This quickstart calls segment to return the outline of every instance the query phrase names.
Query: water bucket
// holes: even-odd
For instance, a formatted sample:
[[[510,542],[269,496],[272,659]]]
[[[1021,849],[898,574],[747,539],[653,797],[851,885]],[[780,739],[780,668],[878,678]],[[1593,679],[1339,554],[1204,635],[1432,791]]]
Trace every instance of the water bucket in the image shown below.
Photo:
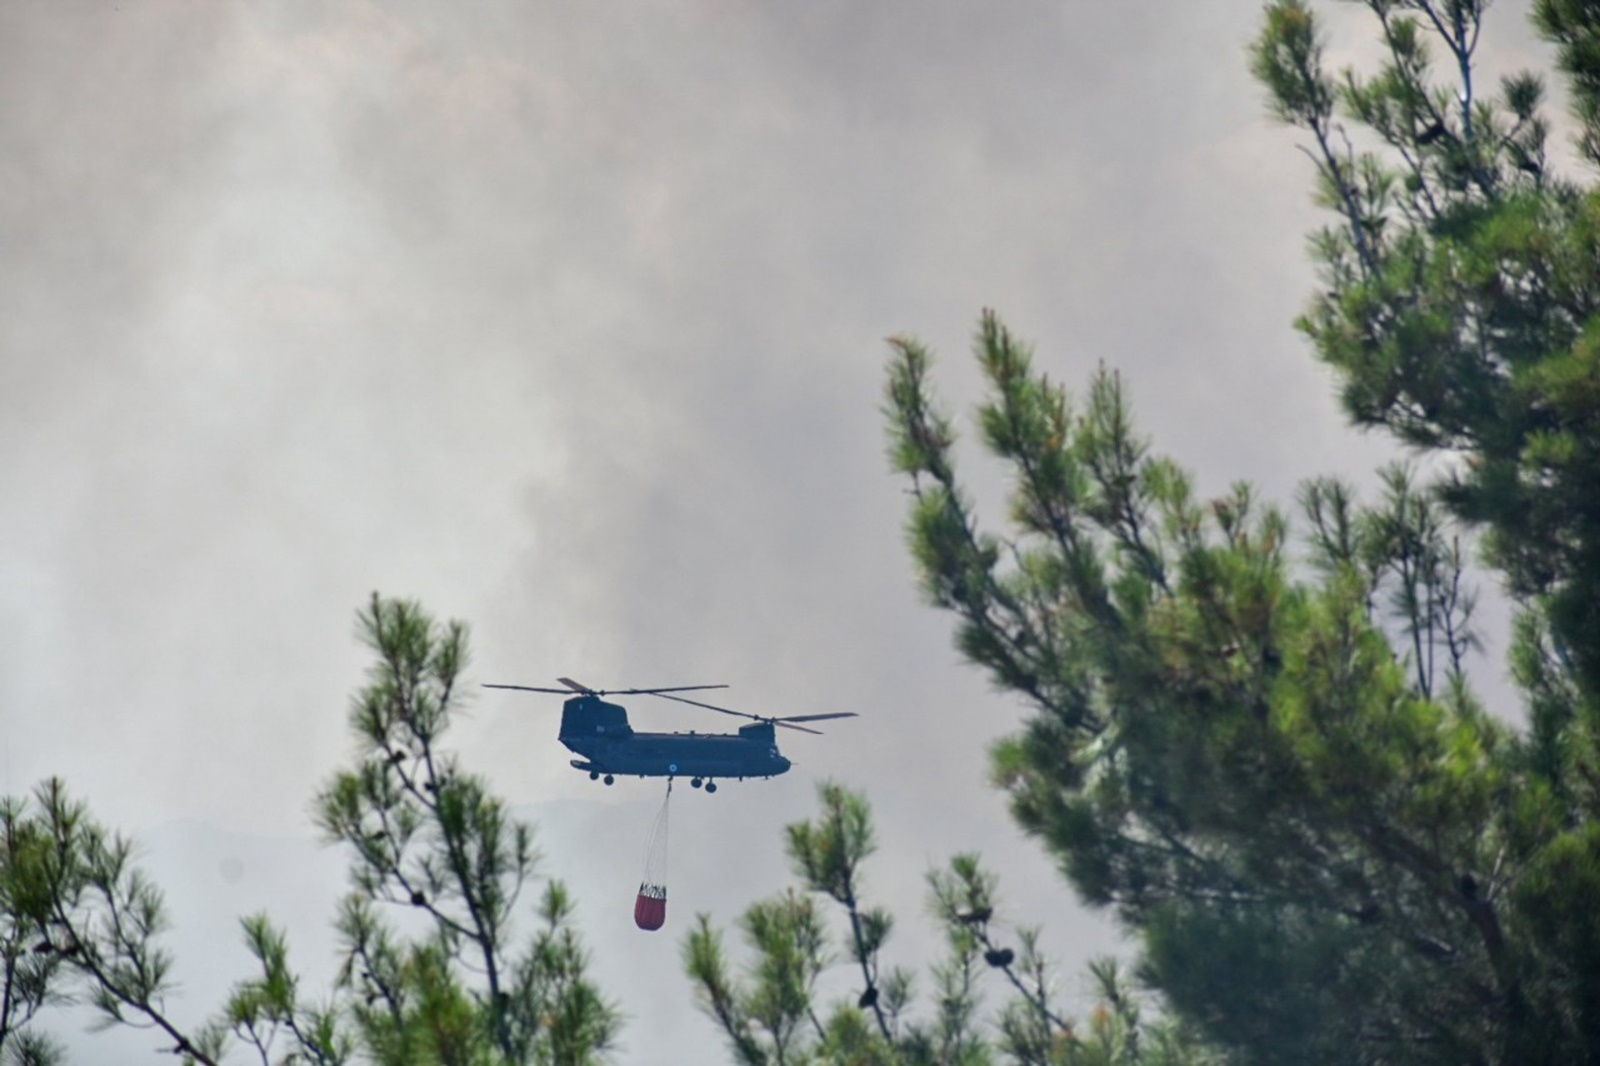
[[[663,926],[666,915],[666,886],[642,882],[636,900],[634,914],[636,924],[641,930],[652,931],[658,930]]]

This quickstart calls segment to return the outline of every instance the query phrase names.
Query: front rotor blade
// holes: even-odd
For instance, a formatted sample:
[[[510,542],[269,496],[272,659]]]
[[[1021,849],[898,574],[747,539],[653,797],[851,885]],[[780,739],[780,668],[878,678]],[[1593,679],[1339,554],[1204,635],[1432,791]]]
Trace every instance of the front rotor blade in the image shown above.
[[[562,689],[507,684],[498,684],[484,683],[482,687],[494,689],[501,689],[570,695],[569,689]]]
[[[668,691],[698,691],[704,688],[726,688],[726,685],[680,685],[674,688],[592,688],[581,682],[576,682],[570,677],[557,677],[558,682],[585,696],[655,696]],[[566,691],[561,688],[534,688],[534,691]]]
[[[801,721],[812,721],[847,718],[860,716],[854,712],[840,712],[808,715],[786,716],[771,719],[781,723]]]

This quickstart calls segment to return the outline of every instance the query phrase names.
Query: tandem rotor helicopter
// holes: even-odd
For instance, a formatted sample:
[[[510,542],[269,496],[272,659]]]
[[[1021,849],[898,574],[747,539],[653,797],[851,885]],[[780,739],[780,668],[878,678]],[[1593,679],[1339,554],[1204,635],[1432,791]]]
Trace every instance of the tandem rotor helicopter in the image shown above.
[[[612,786],[617,775],[647,777],[690,777],[692,786],[713,794],[717,789],[716,779],[769,778],[789,771],[792,762],[780,754],[776,741],[775,726],[811,733],[820,732],[794,723],[856,717],[854,712],[772,717],[732,710],[674,694],[729,687],[722,685],[596,690],[565,677],[557,679],[564,689],[508,684],[484,684],[485,688],[566,695],[558,738],[568,749],[584,758],[571,760],[571,765]],[[633,731],[624,708],[601,698],[608,695],[649,695],[753,720],[733,734],[655,733]]]

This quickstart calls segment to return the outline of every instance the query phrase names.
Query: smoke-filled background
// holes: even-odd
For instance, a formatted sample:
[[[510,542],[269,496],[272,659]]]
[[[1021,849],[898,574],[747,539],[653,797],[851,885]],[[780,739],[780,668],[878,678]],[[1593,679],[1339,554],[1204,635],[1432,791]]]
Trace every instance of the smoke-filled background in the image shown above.
[[[650,936],[632,928],[631,905],[661,782],[590,783],[555,741],[559,699],[481,692],[451,739],[463,760],[537,823],[546,872],[572,884],[599,980],[630,1016],[619,1061],[657,1066],[726,1060],[713,1025],[693,1011],[678,944],[694,910],[728,925],[746,904],[788,883],[780,827],[813,811],[815,781],[828,776],[870,792],[882,836],[867,893],[900,915],[889,961],[917,966],[935,947],[923,906],[923,873],[958,850],[978,850],[1001,875],[1006,917],[1043,926],[1071,993],[1087,956],[1118,948],[1108,917],[1085,912],[986,782],[986,747],[1017,724],[1022,708],[957,661],[946,620],[921,604],[900,532],[907,501],[885,462],[880,399],[886,335],[912,332],[942,351],[941,393],[964,408],[978,392],[966,348],[981,307],[996,307],[1058,381],[1081,385],[1099,360],[1123,371],[1144,430],[1213,493],[1242,477],[1287,504],[1300,477],[1325,472],[1364,478],[1389,450],[1344,428],[1329,383],[1289,324],[1314,284],[1302,237],[1319,222],[1295,136],[1269,122],[1245,65],[1259,7],[1167,2],[518,2],[150,0],[0,0],[0,793],[60,774],[106,820],[137,836],[176,913],[182,1020],[197,1023],[249,969],[234,921],[263,908],[285,923],[309,992],[326,986],[336,965],[329,926],[345,858],[315,845],[310,797],[350,751],[344,711],[367,661],[353,637],[354,612],[376,588],[473,624],[476,680],[548,685],[561,673],[601,686],[730,682],[724,703],[768,714],[860,711],[818,737],[784,737],[789,777],[674,796],[668,928]],[[1492,12],[1489,73],[1544,63],[1517,2]],[[148,1035],[78,1036],[79,1019],[56,1019],[80,1063],[117,1063],[157,1042]],[[629,710],[641,729],[722,729],[711,713],[635,698]],[[1368,54],[1358,12],[1331,10],[1335,65]],[[968,461],[983,500],[998,501],[1002,472]],[[854,995],[842,968],[829,994]]]

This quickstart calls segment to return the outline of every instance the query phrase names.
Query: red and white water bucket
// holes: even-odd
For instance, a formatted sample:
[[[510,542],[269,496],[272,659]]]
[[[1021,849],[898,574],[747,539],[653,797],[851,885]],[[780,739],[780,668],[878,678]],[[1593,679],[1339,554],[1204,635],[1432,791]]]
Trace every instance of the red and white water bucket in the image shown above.
[[[640,929],[648,931],[658,930],[663,926],[666,915],[666,886],[642,882],[636,900],[634,914],[635,922]]]

